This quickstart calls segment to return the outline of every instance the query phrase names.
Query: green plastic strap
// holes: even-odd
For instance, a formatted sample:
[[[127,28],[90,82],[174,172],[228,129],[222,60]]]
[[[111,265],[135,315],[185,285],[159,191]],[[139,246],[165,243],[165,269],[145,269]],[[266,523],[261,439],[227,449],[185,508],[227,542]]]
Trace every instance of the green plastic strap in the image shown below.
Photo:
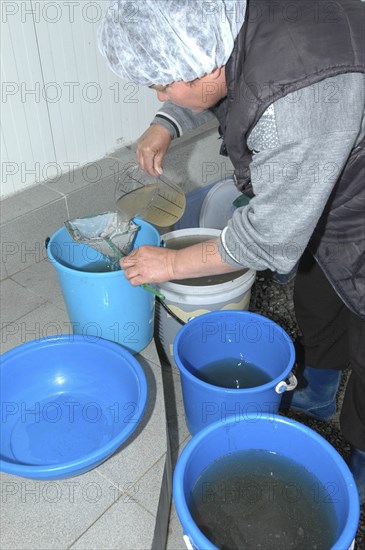
[[[232,204],[237,208],[240,207],[248,205],[250,201],[250,198],[246,195],[243,193],[234,200]]]

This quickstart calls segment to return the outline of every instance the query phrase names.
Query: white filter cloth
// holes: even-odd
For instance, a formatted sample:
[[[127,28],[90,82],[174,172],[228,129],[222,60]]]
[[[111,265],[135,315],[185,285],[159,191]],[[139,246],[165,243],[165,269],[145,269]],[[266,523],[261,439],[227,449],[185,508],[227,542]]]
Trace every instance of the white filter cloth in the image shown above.
[[[117,212],[107,212],[92,216],[65,221],[64,224],[71,237],[75,242],[85,244],[95,249],[102,254],[113,260],[118,259],[118,255],[125,256],[131,251],[138,226],[132,221],[123,222]]]

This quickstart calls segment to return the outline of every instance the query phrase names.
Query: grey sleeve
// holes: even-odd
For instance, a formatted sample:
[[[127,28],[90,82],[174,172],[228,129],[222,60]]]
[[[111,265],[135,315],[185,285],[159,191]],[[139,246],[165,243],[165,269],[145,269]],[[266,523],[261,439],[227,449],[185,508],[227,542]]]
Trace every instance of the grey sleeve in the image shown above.
[[[365,75],[358,73],[350,73],[323,80],[317,84],[305,88],[276,101],[260,120],[249,137],[248,144],[254,153],[250,168],[252,185],[255,195],[247,206],[237,209],[222,232],[219,247],[220,256],[228,263],[236,266],[240,265],[258,270],[270,269],[282,273],[287,273],[292,269],[304,251],[335,184],[345,164],[352,149],[364,135],[364,83]]]
[[[214,114],[209,110],[199,112],[195,112],[189,109],[178,106],[170,101],[166,101],[163,105],[161,109],[157,112],[151,124],[159,124],[165,127],[170,133],[173,139],[180,137],[190,130],[192,130],[201,126],[207,122],[215,118]]]

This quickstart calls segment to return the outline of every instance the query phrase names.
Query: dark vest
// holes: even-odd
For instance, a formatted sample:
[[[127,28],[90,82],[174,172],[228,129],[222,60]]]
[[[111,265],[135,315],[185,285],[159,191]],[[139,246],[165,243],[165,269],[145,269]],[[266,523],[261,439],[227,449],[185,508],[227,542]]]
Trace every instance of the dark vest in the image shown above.
[[[250,170],[251,154],[246,145],[249,134],[269,105],[289,93],[329,77],[348,72],[365,72],[364,50],[365,22],[365,4],[359,0],[326,1],[322,0],[248,0],[245,22],[236,40],[234,50],[226,66],[226,74],[228,90],[225,121],[220,120],[225,146],[235,169],[236,183],[240,190],[252,195],[250,183]],[[365,317],[364,295],[365,255],[364,140],[352,152],[313,234],[309,247],[336,291],[348,307],[357,314]]]

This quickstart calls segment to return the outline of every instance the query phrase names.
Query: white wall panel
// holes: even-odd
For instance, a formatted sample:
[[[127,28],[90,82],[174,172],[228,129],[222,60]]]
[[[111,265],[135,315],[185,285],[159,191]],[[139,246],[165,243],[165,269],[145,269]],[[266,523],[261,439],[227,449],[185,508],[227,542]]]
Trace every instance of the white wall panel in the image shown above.
[[[101,0],[55,0],[48,2],[33,0],[21,0],[7,4],[17,4],[19,8],[18,14],[2,16],[2,26],[6,39],[4,61],[5,81],[23,82],[24,91],[37,89],[35,96],[25,92],[22,104],[21,95],[7,98],[7,111],[2,121],[4,140],[9,156],[19,160],[24,156],[39,162],[39,176],[51,177],[60,171],[67,172],[70,165],[77,167],[96,160],[134,141],[146,129],[159,105],[154,92],[118,78],[108,67],[97,46],[96,31],[103,11],[109,2]],[[2,188],[2,197],[38,181],[30,175],[24,183],[15,173]],[[12,35],[16,36],[16,46],[12,46]],[[20,74],[14,70],[20,66]]]
[[[1,102],[2,158],[1,163],[2,169],[1,192],[2,196],[11,194],[42,180],[47,170],[47,163],[54,162],[55,158],[47,106],[41,95],[42,85],[42,75],[31,9],[30,0],[24,0],[20,2],[2,2],[1,7],[1,67],[2,93]]]

